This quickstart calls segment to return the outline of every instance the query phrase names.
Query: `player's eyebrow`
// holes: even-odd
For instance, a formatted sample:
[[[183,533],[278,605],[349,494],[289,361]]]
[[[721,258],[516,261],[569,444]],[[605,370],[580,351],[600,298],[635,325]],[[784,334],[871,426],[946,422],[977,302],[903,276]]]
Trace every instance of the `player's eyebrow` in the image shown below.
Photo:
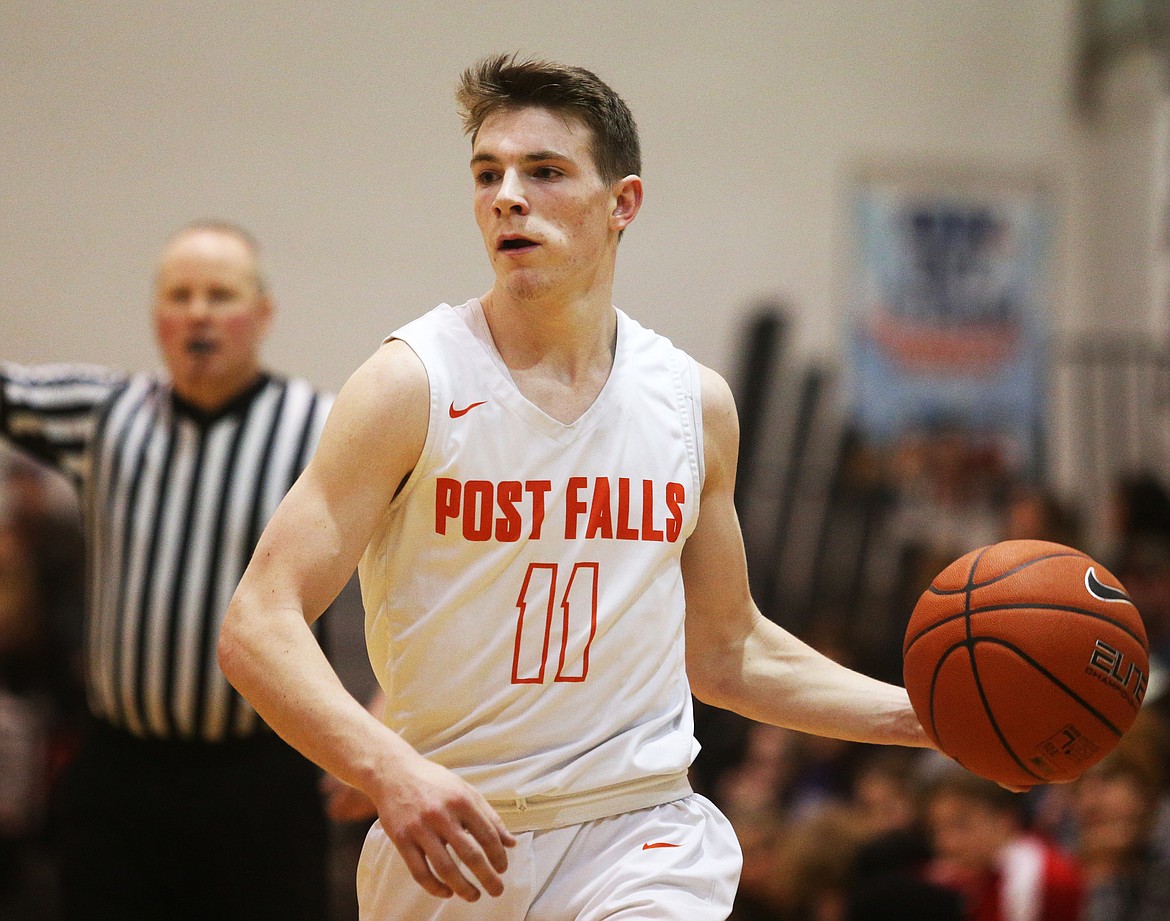
[[[552,160],[558,160],[567,161],[572,159],[569,155],[553,150],[542,150],[524,154],[519,160],[524,163],[542,162]],[[487,152],[474,154],[469,162],[473,166],[483,163],[491,163],[498,162],[501,158],[497,155]]]

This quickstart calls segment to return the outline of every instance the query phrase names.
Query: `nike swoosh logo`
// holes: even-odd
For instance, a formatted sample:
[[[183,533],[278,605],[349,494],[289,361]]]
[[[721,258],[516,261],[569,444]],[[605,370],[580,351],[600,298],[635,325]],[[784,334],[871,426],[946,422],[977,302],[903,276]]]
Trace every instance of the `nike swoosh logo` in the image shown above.
[[[474,402],[461,409],[456,409],[453,401],[450,405],[449,410],[449,415],[452,419],[461,417],[474,408],[483,404],[487,401],[477,401],[479,402]]]
[[[652,842],[644,844],[642,849],[644,850],[660,848],[672,848],[679,847],[682,845],[666,842]]]
[[[1086,587],[1090,594],[1102,601],[1116,601],[1132,603],[1128,595],[1123,591],[1117,588],[1105,585],[1098,580],[1093,567],[1088,567],[1085,578]]]

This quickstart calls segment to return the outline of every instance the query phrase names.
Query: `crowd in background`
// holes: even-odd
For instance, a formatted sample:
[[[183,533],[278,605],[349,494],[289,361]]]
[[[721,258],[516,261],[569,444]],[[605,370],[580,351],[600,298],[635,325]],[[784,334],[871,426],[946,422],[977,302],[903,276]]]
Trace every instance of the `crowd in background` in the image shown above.
[[[0,918],[19,920],[54,917],[56,902],[53,806],[57,780],[74,753],[87,724],[80,654],[83,619],[83,554],[81,530],[75,495],[63,478],[6,449],[0,452]]]
[[[1170,916],[1170,800],[1165,768],[1170,764],[1167,699],[1151,700],[1117,749],[1071,784],[1038,787],[1019,795],[967,772],[936,752],[877,748],[821,740],[761,725],[747,727],[742,757],[704,778],[736,827],[744,852],[744,869],[733,921],[1012,921],[1156,921]]]
[[[912,918],[916,921],[1153,921],[1170,917],[1170,703],[1161,672],[1155,667],[1144,709],[1116,750],[1072,784],[1040,787],[1020,796],[973,776],[934,752],[873,747],[806,735],[755,723],[697,705],[696,724],[703,751],[692,770],[692,784],[723,807],[738,831],[746,861],[733,921],[871,921]],[[4,452],[0,465],[0,918],[53,918],[53,786],[87,726],[77,654],[81,643],[83,558],[75,500],[68,487],[22,456]],[[1042,538],[1076,546],[1082,542],[1076,514],[1046,490],[990,475],[984,465],[936,443],[904,451],[887,465],[903,497],[888,526],[914,538],[904,558],[914,561],[914,575],[905,581],[919,592],[946,563],[978,544],[1009,538]],[[1108,543],[1098,554],[1134,598],[1145,620],[1155,664],[1170,659],[1170,493],[1159,477],[1145,473],[1118,478],[1111,503]],[[852,647],[847,621],[813,625],[806,638],[836,659],[863,668],[863,651]],[[899,599],[889,607],[893,634],[901,630],[913,599]]]
[[[810,624],[804,638],[837,660],[899,683],[901,640],[914,601],[946,565],[974,548],[1005,539],[1046,539],[1088,551],[1122,582],[1142,614],[1150,642],[1152,669],[1149,691],[1136,723],[1112,753],[1071,784],[1040,786],[1021,796],[975,776],[936,752],[869,747],[753,724],[718,710],[697,709],[697,731],[704,748],[692,771],[694,785],[724,808],[738,831],[746,859],[734,921],[1153,921],[1170,917],[1170,701],[1163,664],[1170,660],[1170,491],[1162,477],[1143,471],[1118,476],[1106,504],[1103,536],[1090,541],[1079,510],[1030,478],[1015,476],[989,446],[951,431],[906,439],[888,451],[860,444],[850,466],[892,496],[882,527],[896,569],[855,618],[882,618],[878,627],[835,616]]]

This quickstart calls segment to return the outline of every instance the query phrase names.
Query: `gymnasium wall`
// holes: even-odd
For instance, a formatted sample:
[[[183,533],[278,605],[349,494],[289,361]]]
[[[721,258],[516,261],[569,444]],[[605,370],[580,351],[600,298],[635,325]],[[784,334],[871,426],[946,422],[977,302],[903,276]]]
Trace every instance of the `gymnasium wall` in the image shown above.
[[[132,369],[157,363],[146,317],[149,275],[162,238],[192,218],[215,215],[241,221],[261,238],[281,311],[267,354],[272,365],[336,388],[389,330],[441,300],[459,301],[486,290],[491,278],[471,216],[467,153],[450,94],[458,71],[484,54],[511,49],[566,60],[593,68],[624,95],[640,121],[645,151],[646,206],[621,246],[615,302],[718,369],[732,372],[743,318],[758,299],[782,300],[795,311],[794,345],[812,356],[838,352],[849,180],[860,164],[916,164],[1040,173],[1057,201],[1059,259],[1053,301],[1057,325],[1086,311],[1072,89],[1076,0],[817,0],[728,0],[700,6],[668,0],[493,4],[447,0],[234,2],[6,0],[0,5],[0,302],[3,358],[89,360]]]

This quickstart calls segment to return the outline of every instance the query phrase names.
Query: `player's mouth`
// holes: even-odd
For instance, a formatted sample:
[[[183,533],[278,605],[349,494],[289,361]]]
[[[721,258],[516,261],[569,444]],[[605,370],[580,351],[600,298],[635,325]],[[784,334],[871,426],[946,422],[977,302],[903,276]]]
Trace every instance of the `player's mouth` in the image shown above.
[[[518,235],[505,235],[498,238],[497,243],[497,250],[501,252],[512,253],[530,252],[540,245],[535,241],[529,238]]]

